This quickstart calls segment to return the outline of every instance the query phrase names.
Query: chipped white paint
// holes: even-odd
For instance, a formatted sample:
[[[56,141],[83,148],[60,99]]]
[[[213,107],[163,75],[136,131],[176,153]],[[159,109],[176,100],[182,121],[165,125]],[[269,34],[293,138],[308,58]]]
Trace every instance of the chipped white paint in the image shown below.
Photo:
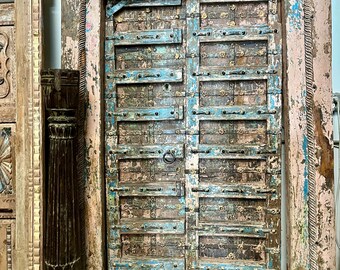
[[[103,54],[102,29],[101,19],[103,15],[102,1],[95,0],[87,2],[86,33],[86,66],[87,76],[86,80],[87,84],[88,100],[85,137],[87,150],[86,159],[88,166],[86,188],[86,224],[87,246],[87,266],[89,270],[103,269],[105,258],[104,245],[105,241],[104,220],[104,202],[103,200],[105,192],[103,177],[103,170],[102,133],[102,116],[103,100],[102,77],[104,74],[101,56]]]

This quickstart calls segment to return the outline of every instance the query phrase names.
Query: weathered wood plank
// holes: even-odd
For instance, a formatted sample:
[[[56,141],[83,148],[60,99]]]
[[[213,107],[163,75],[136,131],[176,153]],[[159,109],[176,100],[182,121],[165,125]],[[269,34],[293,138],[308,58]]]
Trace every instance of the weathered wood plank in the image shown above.
[[[287,210],[288,264],[288,269],[308,269],[309,260],[308,227],[308,206],[307,202],[308,192],[308,181],[306,173],[308,170],[306,161],[308,160],[306,134],[305,92],[305,79],[304,75],[305,65],[305,55],[303,23],[303,1],[291,1],[285,2],[286,20],[286,36],[285,40],[287,49],[286,56],[286,67],[287,73],[285,79],[285,121],[286,155],[286,160],[287,192],[288,196],[287,205]],[[294,44],[288,41],[294,39]]]
[[[66,0],[61,2],[61,30],[62,34],[61,41],[62,52],[61,57],[62,69],[78,69],[79,53],[79,34],[80,18],[80,14],[81,0]]]
[[[315,93],[314,94],[314,109],[316,157],[316,174],[317,216],[317,223],[318,229],[317,242],[317,259],[319,269],[335,269],[335,259],[336,255],[335,238],[335,220],[334,197],[334,176],[333,171],[334,167],[333,144],[332,139],[333,137],[332,80],[331,76],[332,72],[332,57],[331,38],[332,34],[331,23],[331,0],[323,1],[312,0],[311,3],[313,10],[314,17],[312,26],[313,36],[313,57]]]
[[[148,0],[150,1],[146,2],[143,0],[137,0],[133,2],[131,2],[126,0],[122,0],[117,3],[107,8],[106,15],[108,17],[110,17],[120,10],[125,7],[143,7],[148,6],[146,7],[153,6],[171,6],[180,5],[182,1],[183,0],[166,0],[168,1],[160,0]]]
[[[286,165],[288,196],[287,208],[288,212],[288,269],[335,269],[335,241],[333,183],[333,153],[331,137],[332,133],[332,99],[330,74],[331,70],[331,46],[330,1],[287,1],[285,5],[286,29],[286,45],[287,51],[286,68],[287,72],[285,85],[286,91],[285,105],[286,109],[285,121],[286,139]],[[316,153],[310,152],[315,147]],[[311,133],[316,134],[312,139]]]
[[[103,85],[104,69],[102,68],[103,64],[101,56],[104,55],[104,49],[101,41],[105,39],[103,33],[105,26],[104,18],[105,16],[104,6],[101,1],[89,1],[86,6],[86,83],[88,103],[87,102],[85,129],[86,151],[86,161],[88,165],[86,168],[85,203],[85,228],[87,237],[86,242],[87,269],[91,270],[104,269],[106,268],[105,262],[106,250],[104,238],[106,237],[104,214],[104,205],[103,198],[105,191],[103,170],[104,154],[102,146],[104,142],[102,140],[102,133],[104,122],[102,122],[103,108],[103,100],[104,92]]]
[[[14,269],[22,270],[31,269],[40,269],[42,261],[42,214],[43,202],[42,197],[44,185],[43,184],[43,143],[44,139],[43,126],[43,120],[40,85],[40,71],[42,67],[42,41],[41,0],[25,0],[15,2],[15,14],[16,28],[15,34],[16,44],[16,63],[17,75],[20,80],[17,80],[17,123],[16,130],[17,134],[16,139],[16,169],[17,181],[16,186],[17,196],[16,209],[18,218],[16,221],[16,233],[17,239],[15,252]]]

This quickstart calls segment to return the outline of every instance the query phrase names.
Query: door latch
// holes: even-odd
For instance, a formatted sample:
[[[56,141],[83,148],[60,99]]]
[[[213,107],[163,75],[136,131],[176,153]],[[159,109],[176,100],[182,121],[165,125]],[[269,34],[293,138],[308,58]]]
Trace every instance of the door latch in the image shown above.
[[[172,164],[176,161],[176,157],[175,156],[171,151],[168,151],[164,153],[163,158],[163,162],[167,164]]]

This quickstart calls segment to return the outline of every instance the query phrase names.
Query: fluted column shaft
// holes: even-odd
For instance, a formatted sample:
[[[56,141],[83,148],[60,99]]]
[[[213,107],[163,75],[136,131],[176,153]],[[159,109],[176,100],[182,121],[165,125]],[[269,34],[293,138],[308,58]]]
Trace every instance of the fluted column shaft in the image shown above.
[[[67,70],[49,70],[42,73],[42,84],[45,98],[47,122],[48,138],[46,149],[47,166],[46,197],[45,214],[46,212],[44,243],[44,261],[46,269],[60,270],[77,269],[80,264],[80,225],[79,194],[78,190],[75,149],[77,132],[77,113],[79,78],[78,72]]]

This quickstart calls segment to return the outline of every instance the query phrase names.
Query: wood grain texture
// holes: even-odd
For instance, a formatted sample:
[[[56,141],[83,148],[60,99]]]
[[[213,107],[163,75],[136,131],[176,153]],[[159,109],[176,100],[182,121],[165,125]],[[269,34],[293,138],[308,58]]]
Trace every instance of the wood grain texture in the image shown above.
[[[288,214],[287,221],[288,251],[288,269],[308,269],[309,260],[308,229],[308,206],[307,202],[308,194],[307,162],[308,157],[306,132],[305,91],[306,80],[304,76],[305,72],[305,55],[303,23],[303,1],[287,1],[285,6],[286,32],[287,59],[286,64],[287,74],[285,82],[285,122],[286,156],[287,194],[288,194],[287,207]],[[294,39],[294,44],[288,41]]]
[[[332,80],[331,76],[332,72],[331,63],[332,63],[331,32],[331,1],[319,1],[313,0],[312,3],[314,18],[312,27],[313,33],[313,55],[314,77],[314,87],[315,91],[314,98],[314,106],[316,157],[316,178],[317,210],[318,240],[317,247],[317,257],[319,269],[335,269],[335,259],[336,255],[335,238],[335,226],[334,195],[334,175],[333,171],[334,167],[333,144],[333,115]]]
[[[14,25],[4,26],[0,24],[0,108],[1,122],[16,122],[16,94],[17,96],[16,87],[16,74],[15,63],[16,59],[15,50],[15,29]],[[1,4],[0,9],[1,11]]]
[[[290,147],[286,157],[287,162],[288,190],[289,197],[288,232],[290,244],[289,253],[290,261],[289,265],[290,269],[308,269],[308,218],[307,191],[308,187],[306,175],[308,155],[306,151],[306,134],[305,91],[306,80],[302,75],[305,69],[304,57],[303,20],[303,1],[286,0],[283,4],[286,31],[287,49],[286,60],[287,79],[285,85],[286,93],[285,97],[286,119],[286,134],[287,142]],[[101,4],[96,1],[89,1],[88,8],[87,41],[88,55],[92,60],[87,63],[88,69],[92,71],[88,81],[90,100],[89,112],[90,116],[87,121],[87,138],[89,149],[89,180],[94,182],[88,185],[89,195],[88,214],[92,226],[101,220],[102,216],[101,211],[91,211],[93,204],[97,207],[101,205],[102,188],[100,166],[101,162],[99,157],[100,149],[101,103],[100,98],[102,91],[98,69],[100,65],[100,47],[99,42],[101,34],[101,26],[98,14],[102,17]],[[90,244],[88,248],[89,260],[89,265],[94,269],[103,263],[102,242],[101,237],[103,233],[102,226],[96,226],[97,230],[93,234],[89,231]],[[322,207],[327,207],[327,216],[322,216],[326,227],[320,235],[320,239],[326,239],[325,233],[329,233],[327,240],[332,238],[331,214],[332,208],[332,201],[331,194],[326,190],[320,190],[320,199],[322,196]],[[314,65],[319,68],[322,62],[323,69],[328,69],[329,58],[323,56],[328,55],[328,35],[322,49],[322,38],[316,38],[318,51]],[[323,121],[316,131],[329,141],[331,132],[329,121]],[[145,26],[137,21],[127,24],[121,23],[117,25],[117,30],[124,31],[135,29],[137,25],[143,31]],[[330,11],[325,7],[328,3],[315,3],[320,14],[316,19],[321,18],[326,19],[325,14]],[[328,102],[329,94],[320,91],[318,86],[315,96],[319,103]],[[315,30],[321,36],[327,32],[328,21],[317,23]],[[136,96],[125,103],[121,101],[120,106],[142,106]],[[329,103],[326,107],[321,106],[321,112],[318,119],[328,119]],[[323,166],[320,175],[329,175],[324,178],[317,178],[326,183],[331,183],[326,179],[330,179],[329,169]],[[319,159],[327,159],[331,162],[331,155],[326,155],[327,151],[318,150]],[[320,247],[319,251],[320,257],[330,256],[328,261],[332,264],[332,253],[322,252]],[[319,149],[328,149],[329,145],[324,138],[316,144],[324,146]],[[321,77],[317,75],[315,80],[322,81],[328,86],[327,76]],[[222,23],[228,17],[218,20],[211,18],[217,24]],[[117,90],[130,95],[130,90],[122,88]],[[183,14],[171,13],[179,19]],[[160,59],[159,64],[166,63],[166,59]],[[130,16],[118,18],[122,22]],[[207,25],[208,20],[204,20],[202,27]],[[181,58],[181,54],[174,53],[175,57]],[[226,104],[233,104],[232,101],[226,100]],[[259,0],[253,5],[260,6]],[[328,247],[332,250],[333,241]],[[259,98],[258,103],[265,102]],[[243,22],[235,21],[235,25]],[[211,1],[205,0],[205,4]],[[326,262],[327,258],[321,259]],[[262,21],[267,19],[261,17]],[[215,3],[223,1],[213,1]]]
[[[108,268],[152,269],[280,269],[280,183],[281,83],[282,65],[281,28],[276,1],[262,3],[254,8],[254,3],[246,2],[236,4],[216,3],[203,4],[196,0],[180,2],[165,1],[154,7],[145,2],[135,3],[133,8],[119,8],[123,2],[108,2],[106,21],[105,54],[105,172],[107,211],[107,242]]]
[[[105,15],[102,1],[91,0],[87,3],[86,26],[86,78],[87,100],[85,130],[86,150],[86,183],[85,192],[86,204],[85,211],[86,222],[87,248],[86,252],[87,258],[87,266],[89,270],[93,270],[102,269],[106,267],[105,231],[105,217],[104,212],[105,206],[103,198],[105,191],[103,168],[103,162],[104,158],[103,149],[103,102],[103,80],[104,74],[102,54],[103,55],[104,44],[102,43],[105,24],[103,20]]]
[[[288,269],[310,269],[310,260],[311,248],[309,244],[310,233],[309,212],[309,187],[310,173],[308,163],[315,154],[317,213],[317,240],[316,244],[317,256],[317,268],[322,269],[335,269],[335,241],[333,183],[333,153],[331,137],[332,133],[332,113],[331,68],[331,64],[330,1],[311,1],[311,9],[314,16],[312,26],[312,34],[313,76],[315,93],[313,105],[314,111],[312,116],[315,122],[313,126],[315,135],[314,143],[316,147],[316,153],[309,152],[308,147],[307,128],[306,81],[305,21],[303,16],[304,12],[304,1],[287,1],[285,2],[286,52],[285,105],[286,165],[288,200],[287,204],[288,214],[287,220],[288,250]]]
[[[42,58],[41,4],[41,0],[26,0],[15,3],[15,21],[21,22],[16,25],[16,50],[17,58],[16,65],[18,77],[21,79],[17,81],[18,100],[17,98],[17,138],[16,142],[17,194],[18,199],[16,205],[18,218],[16,224],[16,230],[18,239],[15,253],[15,269],[21,270],[34,269],[40,269],[42,264],[41,248],[42,246],[42,214],[43,168],[44,164],[43,153],[43,123],[44,115],[42,109],[42,100],[40,86],[40,72],[42,64]]]
[[[47,168],[45,205],[46,221],[44,237],[44,268],[53,270],[58,268],[71,269],[84,269],[81,265],[81,251],[80,208],[79,199],[81,192],[79,192],[77,172],[77,156],[76,149],[78,131],[77,126],[77,112],[79,100],[79,72],[68,70],[45,70],[41,72],[41,84],[44,97],[47,118],[48,136],[46,143]]]
[[[61,33],[62,31],[61,40],[62,51],[61,58],[62,68],[67,69],[78,69],[79,41],[79,32],[78,32],[80,21],[80,0],[66,0],[61,2]]]
[[[85,198],[84,202],[85,214],[85,233],[87,269],[103,269],[105,260],[104,237],[104,232],[105,222],[103,212],[104,203],[103,200],[103,180],[102,171],[103,165],[101,132],[102,118],[101,120],[102,108],[102,62],[101,58],[103,46],[101,42],[103,25],[102,21],[104,5],[99,1],[89,1],[86,5],[86,28],[83,35],[79,32],[81,24],[81,0],[76,1],[63,1],[62,6],[62,66],[66,68],[78,69],[83,68],[82,65],[86,65],[86,74],[83,82],[85,85],[84,100],[86,108],[86,116],[84,129],[85,135],[85,174],[82,179],[85,189]],[[85,52],[80,52],[79,42],[85,42]]]

